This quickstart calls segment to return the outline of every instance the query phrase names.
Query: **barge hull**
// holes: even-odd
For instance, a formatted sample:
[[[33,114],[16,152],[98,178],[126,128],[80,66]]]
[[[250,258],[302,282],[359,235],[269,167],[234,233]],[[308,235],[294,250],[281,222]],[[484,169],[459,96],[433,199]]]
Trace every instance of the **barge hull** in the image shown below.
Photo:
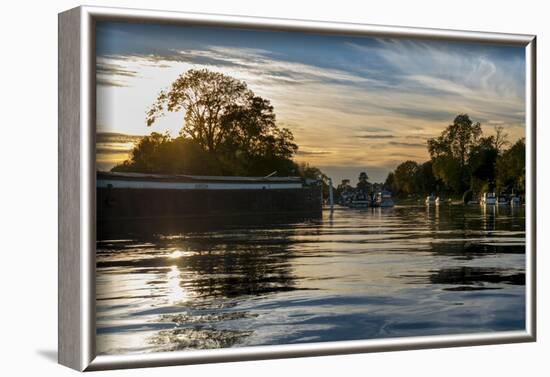
[[[320,216],[322,208],[322,194],[320,185],[295,189],[260,189],[238,190],[213,190],[143,189],[104,187],[98,187],[96,196],[98,224],[106,221],[132,219],[202,218],[225,216],[270,215],[285,215]]]

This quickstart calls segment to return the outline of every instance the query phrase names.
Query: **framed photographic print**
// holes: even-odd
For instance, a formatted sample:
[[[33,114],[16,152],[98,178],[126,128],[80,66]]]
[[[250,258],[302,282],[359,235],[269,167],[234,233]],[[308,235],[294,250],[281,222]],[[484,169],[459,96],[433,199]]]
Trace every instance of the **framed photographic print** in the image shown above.
[[[534,341],[536,336],[535,275],[536,190],[535,185],[536,59],[535,36],[442,30],[91,7],[78,7],[59,15],[59,363],[78,370],[92,370]]]

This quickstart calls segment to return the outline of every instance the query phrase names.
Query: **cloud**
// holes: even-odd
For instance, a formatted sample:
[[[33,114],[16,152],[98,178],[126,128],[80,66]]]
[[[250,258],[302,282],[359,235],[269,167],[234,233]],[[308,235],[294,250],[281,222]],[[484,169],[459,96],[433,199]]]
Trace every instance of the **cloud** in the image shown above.
[[[393,146],[397,146],[407,148],[424,148],[426,147],[426,143],[415,143],[403,142],[391,141],[393,142],[389,142],[386,144]]]
[[[96,79],[96,83],[98,86],[124,87],[128,86],[123,82],[114,80],[106,79],[108,78],[97,77]]]
[[[369,135],[363,135],[357,136],[358,138],[369,139],[391,139],[396,137],[393,135],[381,135],[371,134]]]
[[[296,154],[299,155],[313,156],[313,155],[317,156],[322,155],[328,155],[332,153],[329,151],[323,151],[307,150],[299,149]]]
[[[114,63],[107,58],[102,57],[98,57],[96,61],[96,81],[98,85],[105,86],[123,87],[128,86],[127,79],[136,77],[138,75],[136,70],[129,69],[123,64]]]
[[[365,132],[373,133],[384,132],[389,132],[389,130],[388,128],[376,127],[364,127],[362,130]]]
[[[127,159],[136,142],[140,140],[142,136],[136,135],[130,135],[122,133],[108,132],[98,132],[96,135],[96,162],[98,170],[109,170],[115,165]]]
[[[98,132],[96,135],[96,143],[122,143],[135,142],[140,140],[144,136],[138,135],[131,135],[122,133],[112,132]]]
[[[392,113],[414,118],[433,121],[450,122],[456,114],[450,111],[443,111],[431,108],[421,107],[407,107],[387,106],[383,108]]]
[[[96,153],[99,155],[117,154],[117,155],[122,153],[123,152],[128,152],[133,148],[120,145],[113,144],[109,145],[97,145],[96,148]]]
[[[131,70],[125,68],[121,65],[117,64],[111,64],[104,61],[104,59],[99,58],[96,67],[96,74],[104,75],[123,76],[130,77],[134,77],[137,75],[137,71]]]

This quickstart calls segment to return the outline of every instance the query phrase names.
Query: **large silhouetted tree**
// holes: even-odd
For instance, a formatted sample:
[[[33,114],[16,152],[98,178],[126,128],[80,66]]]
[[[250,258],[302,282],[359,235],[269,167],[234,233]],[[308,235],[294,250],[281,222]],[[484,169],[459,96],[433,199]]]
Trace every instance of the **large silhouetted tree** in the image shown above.
[[[184,120],[179,137],[173,139],[167,135],[154,132],[137,143],[131,153],[131,158],[113,169],[120,171],[140,171],[169,173],[223,175],[266,175],[275,172],[281,175],[295,175],[304,173],[292,159],[298,148],[294,141],[294,136],[289,129],[278,127],[273,107],[270,101],[254,94],[245,83],[224,74],[210,71],[206,69],[196,70],[192,69],[179,76],[168,89],[161,91],[147,112],[147,125],[151,126],[161,117],[170,112],[182,112]]]
[[[197,70],[191,69],[177,78],[171,85],[169,89],[161,91],[147,113],[147,125],[151,125],[161,116],[168,112],[184,111],[184,124],[180,132],[182,136],[189,137],[196,141],[206,150],[210,152],[215,152],[220,143],[224,141],[229,131],[222,121],[235,106],[244,106],[250,99],[253,94],[244,83],[221,73],[213,72],[206,69]]]
[[[181,136],[193,139],[206,151],[213,154],[224,155],[230,159],[243,155],[257,157],[290,159],[297,150],[291,130],[277,127],[274,110],[269,100],[257,96],[242,82],[224,74],[210,71],[206,69],[196,70],[192,69],[181,75],[174,81],[168,90],[161,91],[157,98],[147,113],[147,124],[151,125],[167,112],[184,112],[184,124],[180,132]]]

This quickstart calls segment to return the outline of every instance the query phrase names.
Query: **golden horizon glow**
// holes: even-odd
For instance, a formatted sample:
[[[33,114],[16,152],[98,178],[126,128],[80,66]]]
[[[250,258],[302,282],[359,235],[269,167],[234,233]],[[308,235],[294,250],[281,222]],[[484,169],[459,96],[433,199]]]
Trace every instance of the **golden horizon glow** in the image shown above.
[[[108,24],[100,28],[98,56],[97,131],[136,135],[167,132],[176,137],[183,122],[183,113],[172,113],[160,119],[151,128],[145,125],[145,112],[161,90],[167,87],[181,74],[192,68],[205,68],[226,74],[243,81],[257,94],[272,101],[279,126],[290,128],[300,149],[295,159],[321,168],[337,181],[344,177],[355,179],[359,171],[366,170],[374,181],[380,181],[398,164],[406,160],[424,161],[428,159],[426,140],[437,135],[460,113],[468,113],[474,121],[480,121],[485,135],[492,135],[496,125],[504,126],[511,142],[525,136],[524,56],[521,49],[441,42],[342,37],[333,38],[317,36],[246,32],[225,37],[216,29],[203,28],[199,29],[183,28],[162,39],[160,29],[148,30],[145,26],[132,32],[144,35],[148,40],[145,47],[135,47],[127,40],[116,43],[107,38],[122,38],[118,33],[127,26]],[[128,140],[108,145],[98,144],[97,162],[100,169],[107,169],[124,160],[132,144]],[[299,46],[300,41],[310,43]]]

